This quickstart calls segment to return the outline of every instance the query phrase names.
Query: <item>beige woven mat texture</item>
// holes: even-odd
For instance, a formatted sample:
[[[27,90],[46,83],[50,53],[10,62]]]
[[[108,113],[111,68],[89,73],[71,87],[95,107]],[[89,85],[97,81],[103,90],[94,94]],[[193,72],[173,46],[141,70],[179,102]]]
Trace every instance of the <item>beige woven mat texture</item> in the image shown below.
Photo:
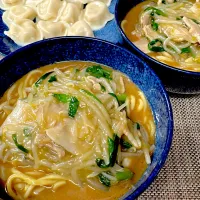
[[[170,98],[172,105],[174,117],[174,133],[172,147],[165,165],[152,185],[138,198],[139,200],[146,199],[167,199],[174,200],[185,199],[183,200],[192,199],[200,199],[200,95],[192,96],[189,95],[185,96],[170,95]]]

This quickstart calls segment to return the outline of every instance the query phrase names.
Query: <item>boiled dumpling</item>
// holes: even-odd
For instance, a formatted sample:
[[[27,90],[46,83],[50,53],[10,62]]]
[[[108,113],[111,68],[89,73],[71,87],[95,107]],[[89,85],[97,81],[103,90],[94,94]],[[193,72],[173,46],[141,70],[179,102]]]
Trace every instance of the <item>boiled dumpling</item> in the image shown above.
[[[68,36],[81,36],[94,37],[94,36],[93,32],[91,28],[85,21],[81,20],[79,21],[78,21],[72,25],[69,29],[68,34]]]
[[[42,20],[47,20],[52,19],[57,17],[58,12],[62,5],[62,1],[58,0],[44,0],[38,4],[37,7],[37,11],[38,17]]]
[[[93,30],[97,30],[103,28],[106,24],[106,23],[114,18],[113,14],[110,13],[105,3],[99,1],[95,1],[88,4],[87,5],[83,13],[82,18],[90,25]]]
[[[10,24],[16,20],[21,19],[29,19],[33,20],[36,16],[36,12],[31,8],[26,6],[21,5],[17,5],[17,6],[10,7],[12,8],[4,12],[2,18],[4,23],[8,26],[10,26]]]
[[[11,24],[9,31],[5,31],[4,34],[11,38],[15,43],[21,46],[23,46],[34,42],[42,39],[42,34],[40,30],[39,30],[34,22],[28,19],[19,19],[21,20],[16,20],[15,22]]]
[[[79,9],[83,9],[83,3],[81,1],[77,0],[66,0],[67,3],[72,3],[76,4],[79,8]]]
[[[37,9],[37,5],[43,1],[44,0],[26,0],[25,3],[25,5],[30,7],[35,10]]]
[[[94,1],[96,0],[67,0],[67,2],[71,2],[72,3],[77,2],[75,3],[81,2],[79,3],[86,4]],[[98,0],[102,2],[104,2],[108,7],[110,5],[111,1],[112,0]]]
[[[11,8],[13,6],[18,5],[22,5],[23,4],[25,0],[0,0],[0,7],[2,10],[6,10]]]
[[[67,30],[69,27],[69,25],[63,22],[59,22],[43,21],[42,20],[38,22],[38,27],[41,31],[44,38],[49,38],[61,36],[66,36],[67,34]]]
[[[74,3],[66,3],[65,7],[61,9],[63,10],[59,11],[59,15],[56,20],[57,21],[62,21],[66,22],[70,24],[74,24],[77,20],[78,21],[80,13],[81,13],[81,9]]]

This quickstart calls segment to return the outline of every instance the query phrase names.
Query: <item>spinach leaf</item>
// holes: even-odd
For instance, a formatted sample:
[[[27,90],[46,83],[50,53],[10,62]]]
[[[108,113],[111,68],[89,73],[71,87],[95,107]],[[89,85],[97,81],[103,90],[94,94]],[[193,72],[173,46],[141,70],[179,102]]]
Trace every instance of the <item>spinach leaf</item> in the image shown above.
[[[190,19],[197,24],[200,24],[199,21],[198,21],[195,19]]]
[[[152,10],[152,13],[156,13],[157,15],[166,16],[168,15],[166,14],[162,11],[156,8],[152,7],[148,7],[143,11],[147,11]]]
[[[27,149],[22,145],[18,143],[17,139],[17,135],[16,134],[12,134],[12,138],[14,142],[18,149],[24,152],[25,153],[29,153],[29,150]]]
[[[51,76],[48,81],[48,82],[52,83],[51,82],[57,81],[56,75],[52,76]]]
[[[119,138],[116,133],[114,136],[114,139],[110,139],[112,138],[108,137],[108,147],[110,159],[110,163],[109,166],[112,167],[113,167],[116,161],[118,149],[119,142]]]
[[[57,93],[53,94],[53,95],[59,102],[66,103],[70,102],[70,97],[71,99],[70,95],[62,94],[55,94]]]
[[[97,65],[89,67],[86,69],[86,72],[92,76],[96,77],[97,78],[101,78],[101,77],[105,78],[109,80],[112,80],[112,72],[111,70],[103,69],[100,65]]]
[[[53,72],[49,72],[47,73],[42,76],[35,82],[35,86],[38,87],[39,87],[39,86],[42,82],[44,80]]]
[[[120,106],[121,104],[122,106],[123,102],[124,104],[127,96],[126,94],[121,94],[117,95],[113,93],[107,93],[110,95],[114,97],[117,101]]]
[[[117,97],[119,104],[120,105],[124,104],[126,100],[127,96],[126,94],[120,94],[118,95],[117,96]]]
[[[80,92],[84,93],[92,97],[100,103],[102,104],[102,102],[93,94],[87,90],[83,89],[80,89]]]
[[[181,53],[190,53],[191,51],[190,47],[185,47],[187,48],[182,48],[181,51]]]
[[[121,172],[117,172],[116,175],[116,177],[118,181],[127,180],[131,179],[133,176],[134,175],[133,172],[132,172],[128,169],[123,169],[125,170]]]
[[[122,139],[120,139],[120,143],[123,149],[128,149],[132,147],[132,146],[133,145],[128,142]]]
[[[69,104],[69,108],[68,115],[73,118],[74,118],[77,112],[79,105],[79,100],[75,97],[71,97],[70,100]]]
[[[98,175],[98,177],[99,179],[102,184],[108,187],[112,186],[111,185],[111,181],[101,173]]]
[[[153,18],[152,21],[151,25],[153,30],[156,31],[158,30],[158,25],[159,27],[158,22],[157,24]]]
[[[108,144],[109,160],[109,164],[106,165],[104,160],[99,158],[96,159],[96,162],[97,166],[101,167],[99,168],[104,168],[113,167],[116,161],[118,149],[119,142],[119,138],[116,133],[115,135],[114,133],[114,137],[112,140],[109,136],[108,139]]]
[[[107,168],[110,166],[108,165],[110,164],[106,165],[104,160],[99,158],[97,158],[96,161],[97,166],[101,168]]]
[[[162,52],[165,51],[162,45],[162,41],[159,39],[154,39],[156,40],[152,40],[150,43],[149,41],[148,48],[150,51],[158,52]],[[160,46],[156,46],[157,43],[160,43]]]

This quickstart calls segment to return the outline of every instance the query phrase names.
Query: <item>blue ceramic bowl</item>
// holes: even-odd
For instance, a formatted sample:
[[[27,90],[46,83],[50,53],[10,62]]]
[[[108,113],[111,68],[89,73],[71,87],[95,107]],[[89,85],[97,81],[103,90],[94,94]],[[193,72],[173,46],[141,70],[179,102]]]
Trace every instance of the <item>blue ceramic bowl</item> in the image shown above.
[[[155,151],[152,162],[138,183],[124,196],[121,198],[127,200],[135,198],[143,192],[152,182],[158,174],[164,163],[169,152],[172,140],[173,130],[173,121],[171,105],[167,94],[161,82],[154,72],[149,68],[147,64],[142,61],[137,57],[125,49],[110,43],[98,39],[78,37],[60,37],[41,41],[24,47],[5,57],[0,63],[0,95],[2,95],[9,87],[12,84],[17,80],[30,71],[41,66],[57,62],[74,60],[89,61],[100,63],[109,66],[126,74],[130,77],[135,84],[143,91],[151,107],[156,125],[156,138]],[[0,190],[0,199],[2,194]]]
[[[130,10],[132,8],[138,4],[144,1],[145,0],[117,0],[116,6],[115,9],[115,17],[118,28],[122,38],[121,40],[123,44],[137,55],[143,59],[152,67],[163,82],[167,90],[167,91],[175,93],[190,94],[200,93],[200,72],[192,72],[175,68],[160,62],[154,59],[143,52],[132,43],[125,34],[121,27],[121,23],[122,21]],[[137,17],[139,16],[134,16]]]

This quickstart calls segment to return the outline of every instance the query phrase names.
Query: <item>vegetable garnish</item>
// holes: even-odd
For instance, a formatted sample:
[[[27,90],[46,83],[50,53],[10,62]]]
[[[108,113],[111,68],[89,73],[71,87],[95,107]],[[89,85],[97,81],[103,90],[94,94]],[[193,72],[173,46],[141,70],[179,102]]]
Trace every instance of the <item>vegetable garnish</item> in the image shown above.
[[[79,105],[79,100],[75,97],[71,97],[70,100],[69,104],[69,108],[68,115],[73,118],[74,118],[77,112]]]
[[[83,89],[80,89],[80,92],[84,93],[92,97],[100,103],[102,104],[103,103],[99,100],[101,99],[99,99],[93,94],[87,90]]]
[[[109,80],[112,80],[112,72],[111,70],[103,69],[100,65],[96,65],[94,66],[88,67],[86,70],[86,72],[92,76],[97,77],[95,78],[100,78],[102,77]]]
[[[154,19],[153,17],[151,25],[153,30],[156,31],[158,30],[158,25],[159,27],[158,23],[156,23]]]
[[[148,48],[150,51],[158,52],[162,52],[165,51],[163,47],[162,46],[162,41],[159,39],[154,39],[156,40],[152,40],[150,43],[149,41]],[[155,46],[155,45],[159,44],[157,43],[160,43],[160,46]]]
[[[137,127],[137,130],[140,130],[140,124],[138,123],[136,123]]]
[[[70,97],[71,99],[70,95],[62,94],[53,94],[53,95],[59,102],[66,103],[70,102]]]
[[[44,80],[53,72],[49,72],[47,73],[42,76],[35,82],[35,86],[38,87],[39,87],[39,86],[42,82]]]
[[[116,177],[118,181],[127,180],[131,179],[133,176],[134,175],[133,172],[132,172],[128,169],[123,169],[125,170],[121,172],[117,172],[116,175]]]
[[[111,181],[101,173],[98,175],[98,176],[101,183],[106,186],[109,187],[111,186]]]
[[[104,160],[99,158],[96,159],[96,164],[101,168],[113,167],[116,161],[118,148],[119,142],[119,137],[115,134],[114,133],[114,137],[112,140],[109,136],[108,139],[108,144],[109,160],[109,164],[106,165]]]
[[[120,139],[120,143],[123,149],[128,149],[132,147],[132,146],[133,145],[128,142],[122,139]]]
[[[107,93],[110,95],[114,97],[117,101],[120,106],[121,104],[122,106],[123,102],[124,104],[127,96],[126,94],[121,94],[117,95],[113,93]]]
[[[116,161],[118,148],[119,142],[119,138],[116,133],[114,136],[114,139],[110,139],[112,138],[108,137],[108,144],[109,148],[108,151],[109,149],[110,162],[110,166],[113,167]]]
[[[24,128],[23,131],[25,137],[29,137],[31,134],[31,130],[28,128]]]
[[[187,48],[182,48],[181,51],[181,53],[190,53],[191,51],[190,47],[185,47]]]
[[[167,16],[167,14],[166,14],[162,11],[156,8],[152,7],[148,7],[143,11],[147,11],[152,10],[152,14],[153,16],[155,12],[157,15]]]
[[[52,76],[51,76],[48,81],[48,82],[52,82],[57,81],[56,75]]]
[[[76,97],[65,94],[53,94],[54,97],[60,102],[65,103],[69,103],[69,108],[68,115],[73,118],[74,118],[77,112],[79,105],[79,101]]]
[[[22,145],[18,143],[17,139],[17,135],[16,134],[12,134],[12,138],[14,142],[18,149],[24,152],[25,153],[29,153],[29,150],[27,149]]]

